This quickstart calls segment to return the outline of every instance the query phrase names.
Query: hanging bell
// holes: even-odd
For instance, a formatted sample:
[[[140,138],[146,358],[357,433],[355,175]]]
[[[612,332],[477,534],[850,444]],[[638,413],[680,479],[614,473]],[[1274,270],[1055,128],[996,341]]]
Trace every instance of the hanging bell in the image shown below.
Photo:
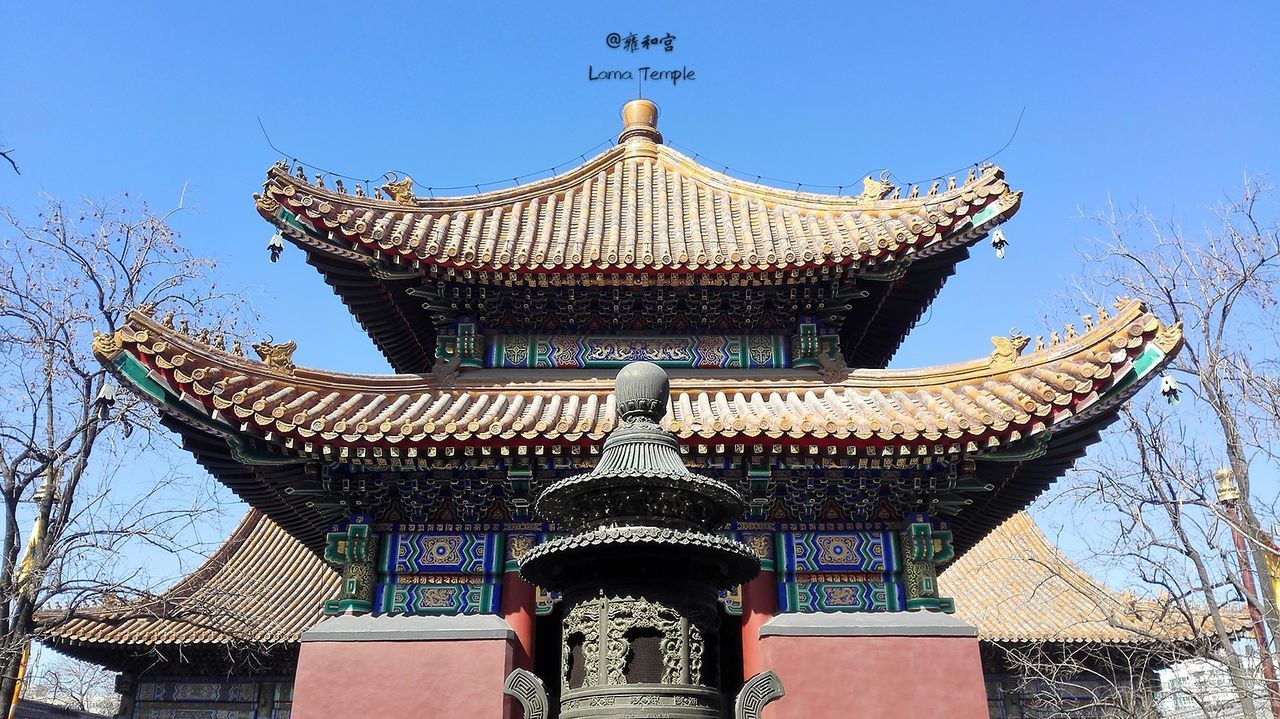
[[[1180,402],[1180,389],[1177,380],[1171,375],[1166,373],[1161,375],[1160,382],[1160,389],[1161,395],[1165,397],[1171,405]]]
[[[991,238],[991,244],[995,251],[997,258],[1004,259],[1006,247],[1008,246],[1008,241],[1001,228],[996,228],[993,232]]]
[[[277,231],[270,239],[267,246],[270,254],[270,262],[276,263],[284,249],[284,244],[282,235]]]
[[[104,417],[115,404],[117,395],[117,387],[110,381],[104,381],[95,399],[95,405],[100,415]]]

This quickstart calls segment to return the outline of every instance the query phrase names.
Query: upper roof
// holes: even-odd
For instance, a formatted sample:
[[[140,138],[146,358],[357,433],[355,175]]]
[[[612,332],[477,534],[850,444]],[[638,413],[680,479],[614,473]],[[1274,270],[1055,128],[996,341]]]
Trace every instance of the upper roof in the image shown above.
[[[1022,194],[1011,190],[998,167],[984,165],[961,184],[940,189],[940,181],[920,197],[915,187],[906,199],[887,199],[897,188],[868,177],[861,195],[833,195],[792,191],[746,182],[708,168],[663,144],[656,130],[656,108],[646,101],[632,101],[623,114],[640,103],[652,108],[653,133],[643,132],[644,121],[629,123],[618,145],[560,175],[516,187],[460,197],[415,197],[408,178],[385,186],[390,199],[360,197],[317,186],[291,175],[283,164],[269,170],[263,194],[255,196],[260,214],[299,241],[323,244],[326,251],[356,259],[374,258],[415,268],[471,270],[473,281],[537,285],[539,274],[582,273],[756,273],[847,266],[864,269],[911,257],[926,257],[977,239],[965,235],[976,227],[1001,221],[1016,212]]]
[[[837,284],[831,304],[840,309],[851,294],[860,296],[836,319],[843,353],[850,366],[884,367],[974,244],[1017,211],[1022,195],[1010,189],[997,166],[976,166],[968,178],[940,180],[929,187],[900,188],[868,177],[858,195],[804,193],[745,182],[709,168],[662,144],[656,129],[656,106],[639,100],[624,107],[627,123],[618,145],[558,176],[504,190],[451,198],[415,196],[411,178],[386,183],[387,199],[349,194],[292,176],[284,163],[269,170],[262,194],[255,195],[258,211],[305,254],[399,373],[428,371],[435,362],[440,306],[470,313],[494,293],[533,292],[562,296],[562,287],[630,289],[678,293],[690,285],[758,293]]]
[[[145,655],[169,645],[290,644],[322,618],[321,605],[336,592],[341,580],[336,572],[258,511],[252,509],[225,543],[206,564],[152,602],[88,610],[72,620],[52,626],[45,640],[70,654],[115,666],[128,662],[131,655]],[[997,528],[967,554],[947,568],[938,579],[941,593],[954,597],[958,616],[978,628],[980,639],[989,642],[1079,642],[1139,644],[1157,640],[1188,640],[1206,630],[1157,602],[1132,600],[1113,592],[1061,556],[1027,514],[1019,513]],[[1247,617],[1240,611],[1225,614],[1233,634],[1247,628]]]
[[[999,643],[1054,642],[1138,644],[1162,641],[1189,641],[1214,632],[1212,621],[1206,614],[1189,618],[1170,603],[1139,599],[1129,594],[1116,594],[1061,554],[1026,513],[1016,513],[943,571],[938,580],[940,593],[956,598],[956,615],[979,629],[981,639]],[[1249,628],[1248,617],[1242,610],[1223,613],[1229,633],[1236,634]]]

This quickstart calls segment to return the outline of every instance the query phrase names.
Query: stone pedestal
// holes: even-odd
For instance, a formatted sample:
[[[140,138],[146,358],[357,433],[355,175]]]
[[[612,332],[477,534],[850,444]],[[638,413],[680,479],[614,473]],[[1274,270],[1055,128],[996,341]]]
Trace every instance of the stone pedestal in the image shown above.
[[[881,719],[885,717],[929,717],[933,719],[987,719],[988,712],[976,630],[953,616],[932,612],[787,614],[775,616],[760,629],[762,664],[778,674],[787,694],[764,710],[764,719]]]
[[[425,717],[503,717],[504,710],[503,681],[513,667],[515,634],[502,618],[494,615],[428,616],[397,616],[347,615],[327,619],[302,635],[294,688],[293,719],[330,719],[337,717],[392,719],[421,719]]]

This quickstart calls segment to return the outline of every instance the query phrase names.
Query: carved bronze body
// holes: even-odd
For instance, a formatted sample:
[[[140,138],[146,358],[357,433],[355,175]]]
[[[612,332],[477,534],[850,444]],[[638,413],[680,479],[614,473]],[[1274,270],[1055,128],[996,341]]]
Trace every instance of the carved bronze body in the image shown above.
[[[680,717],[713,719],[721,716],[718,682],[716,591],[750,580],[760,569],[755,554],[744,545],[714,532],[744,510],[744,499],[728,484],[689,472],[680,457],[675,439],[657,424],[667,409],[668,384],[665,372],[653,363],[637,362],[619,372],[616,391],[621,426],[606,440],[600,462],[591,472],[559,481],[548,488],[538,500],[536,512],[573,531],[571,535],[540,545],[527,554],[520,572],[531,582],[563,593],[564,603],[560,717]]]

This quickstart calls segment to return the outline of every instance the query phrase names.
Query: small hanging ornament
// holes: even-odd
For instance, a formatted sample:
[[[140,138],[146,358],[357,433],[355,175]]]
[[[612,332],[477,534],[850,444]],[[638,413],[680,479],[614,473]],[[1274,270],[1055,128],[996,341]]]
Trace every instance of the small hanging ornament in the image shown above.
[[[1160,382],[1160,389],[1161,395],[1165,397],[1170,404],[1177,404],[1180,400],[1180,389],[1177,380],[1171,375],[1166,373],[1161,375]]]
[[[997,258],[1002,259],[1005,257],[1005,250],[1009,243],[1001,228],[996,228],[993,232],[991,238],[991,244],[995,251]]]
[[[95,399],[95,404],[100,418],[105,420],[111,408],[115,405],[117,396],[117,388],[114,383],[108,381],[104,381]]]
[[[277,262],[284,249],[284,244],[283,239],[280,233],[276,232],[270,239],[267,246],[270,254],[270,261],[273,263]]]

